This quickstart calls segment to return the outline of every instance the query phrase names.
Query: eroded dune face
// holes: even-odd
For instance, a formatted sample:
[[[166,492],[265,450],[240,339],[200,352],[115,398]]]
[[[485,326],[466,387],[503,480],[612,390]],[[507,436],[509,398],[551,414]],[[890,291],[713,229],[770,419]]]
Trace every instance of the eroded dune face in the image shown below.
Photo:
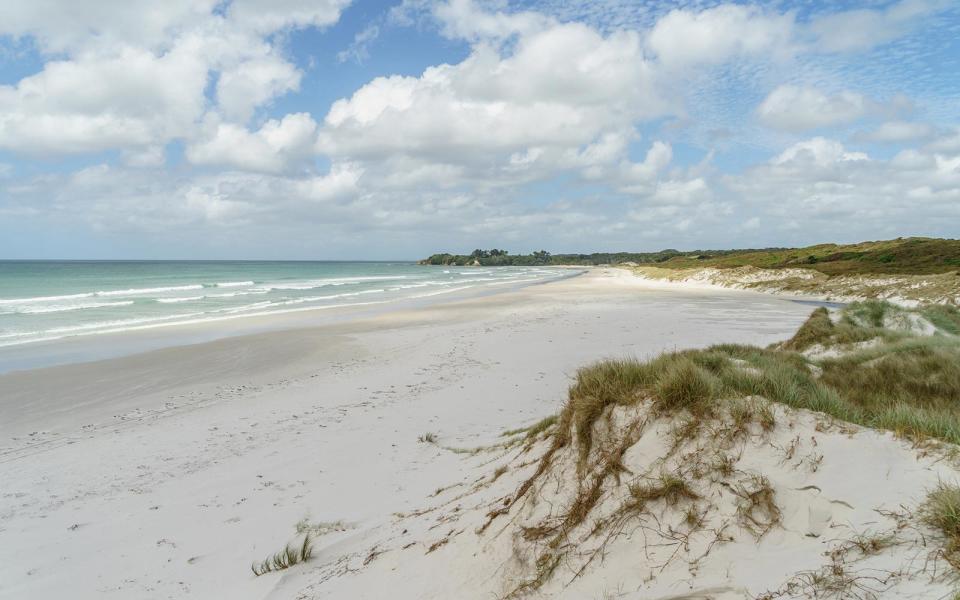
[[[864,376],[915,351],[926,357],[955,350],[955,339],[921,317],[857,305],[832,316],[821,308],[791,341],[765,350],[731,346],[663,356],[647,363],[609,361],[581,370],[561,414],[507,437],[499,446],[473,451],[474,467],[462,482],[436,492],[424,508],[338,548],[325,550],[315,569],[288,582],[306,598],[342,597],[373,598],[386,591],[399,598],[764,598],[948,598],[956,583],[956,550],[929,522],[928,492],[960,479],[954,446],[930,439],[920,423],[913,429],[889,426],[912,439],[856,425],[805,408],[819,401],[827,412],[844,410],[841,403],[856,401],[880,414],[883,399],[834,388],[832,400],[821,389],[843,364],[851,378]],[[933,389],[951,374],[927,371],[924,384]],[[929,409],[929,397],[916,401]]]
[[[377,589],[396,590],[395,597],[443,598],[536,597],[591,598],[780,598],[817,596],[927,598],[949,594],[952,570],[916,510],[928,490],[957,474],[936,452],[919,451],[889,434],[833,422],[817,414],[756,401],[708,418],[658,414],[651,403],[609,408],[593,423],[592,448],[583,457],[575,430],[561,431],[562,424],[500,452],[481,479],[442,490],[422,512],[398,517],[388,534],[366,540],[365,549],[338,558],[320,570],[320,579],[338,578],[311,589],[305,597],[332,597],[350,590],[358,597],[373,597]]]

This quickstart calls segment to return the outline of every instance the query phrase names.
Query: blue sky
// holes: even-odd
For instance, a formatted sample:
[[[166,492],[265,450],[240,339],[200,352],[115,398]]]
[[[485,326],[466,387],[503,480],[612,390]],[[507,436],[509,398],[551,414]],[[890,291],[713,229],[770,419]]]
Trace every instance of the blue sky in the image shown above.
[[[174,258],[411,259],[441,250],[504,247],[519,252],[543,247],[557,252],[775,246],[921,235],[956,237],[960,226],[960,5],[947,1],[786,2],[470,1],[229,0],[105,1],[84,8],[65,0],[11,1],[0,6],[0,258]]]

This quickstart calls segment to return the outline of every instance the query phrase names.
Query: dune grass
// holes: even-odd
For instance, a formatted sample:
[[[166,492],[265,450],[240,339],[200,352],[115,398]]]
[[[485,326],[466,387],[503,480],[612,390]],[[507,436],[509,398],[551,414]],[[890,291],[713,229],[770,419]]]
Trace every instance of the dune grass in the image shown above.
[[[922,309],[921,314],[935,326],[943,332],[954,335],[960,335],[960,309],[954,306],[942,305],[932,305]]]
[[[924,521],[943,535],[944,541],[944,552],[950,563],[956,567],[960,566],[960,486],[941,482],[939,486],[929,493],[925,502],[921,507],[920,514]]]
[[[950,333],[948,324],[941,335],[921,336],[876,326],[894,309],[881,303],[863,303],[849,307],[835,321],[824,308],[817,309],[791,340],[770,348],[725,344],[704,349],[667,353],[647,361],[623,360],[604,361],[580,370],[569,394],[569,400],[560,419],[574,423],[582,457],[590,452],[593,425],[608,406],[630,404],[649,399],[663,412],[687,411],[694,414],[710,414],[723,406],[734,412],[735,419],[746,419],[745,407],[736,401],[758,397],[794,407],[822,412],[842,420],[874,428],[886,429],[913,439],[933,438],[960,445],[960,340]],[[825,348],[841,346],[846,352],[832,358],[807,357],[800,352],[819,344]],[[874,339],[875,345],[857,348],[844,345]],[[948,309],[938,313],[952,320],[954,312]]]
[[[307,533],[300,543],[288,543],[284,549],[274,554],[259,562],[255,562],[250,566],[255,576],[260,576],[266,573],[286,569],[294,565],[307,561],[312,555],[312,538],[311,534]]]

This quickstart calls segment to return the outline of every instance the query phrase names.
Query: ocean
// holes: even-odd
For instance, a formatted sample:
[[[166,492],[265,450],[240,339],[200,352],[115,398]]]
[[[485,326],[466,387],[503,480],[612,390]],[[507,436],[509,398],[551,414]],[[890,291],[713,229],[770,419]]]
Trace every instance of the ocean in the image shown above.
[[[0,348],[84,336],[297,311],[320,310],[334,307],[375,305],[445,295],[473,288],[494,290],[561,278],[570,272],[550,267],[449,267],[423,266],[405,262],[148,261],[0,261]]]

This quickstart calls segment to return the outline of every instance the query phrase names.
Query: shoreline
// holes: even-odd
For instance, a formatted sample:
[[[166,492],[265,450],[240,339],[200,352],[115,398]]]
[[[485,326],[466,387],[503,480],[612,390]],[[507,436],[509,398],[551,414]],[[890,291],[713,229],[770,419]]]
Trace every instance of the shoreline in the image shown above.
[[[586,268],[580,268],[553,280],[509,281],[440,291],[421,296],[335,305],[310,306],[269,311],[201,318],[196,320],[163,322],[30,341],[18,344],[0,345],[0,375],[45,367],[117,358],[158,349],[191,345],[246,335],[308,327],[316,327],[364,319],[383,314],[511,292],[527,287],[576,277],[586,272]]]

